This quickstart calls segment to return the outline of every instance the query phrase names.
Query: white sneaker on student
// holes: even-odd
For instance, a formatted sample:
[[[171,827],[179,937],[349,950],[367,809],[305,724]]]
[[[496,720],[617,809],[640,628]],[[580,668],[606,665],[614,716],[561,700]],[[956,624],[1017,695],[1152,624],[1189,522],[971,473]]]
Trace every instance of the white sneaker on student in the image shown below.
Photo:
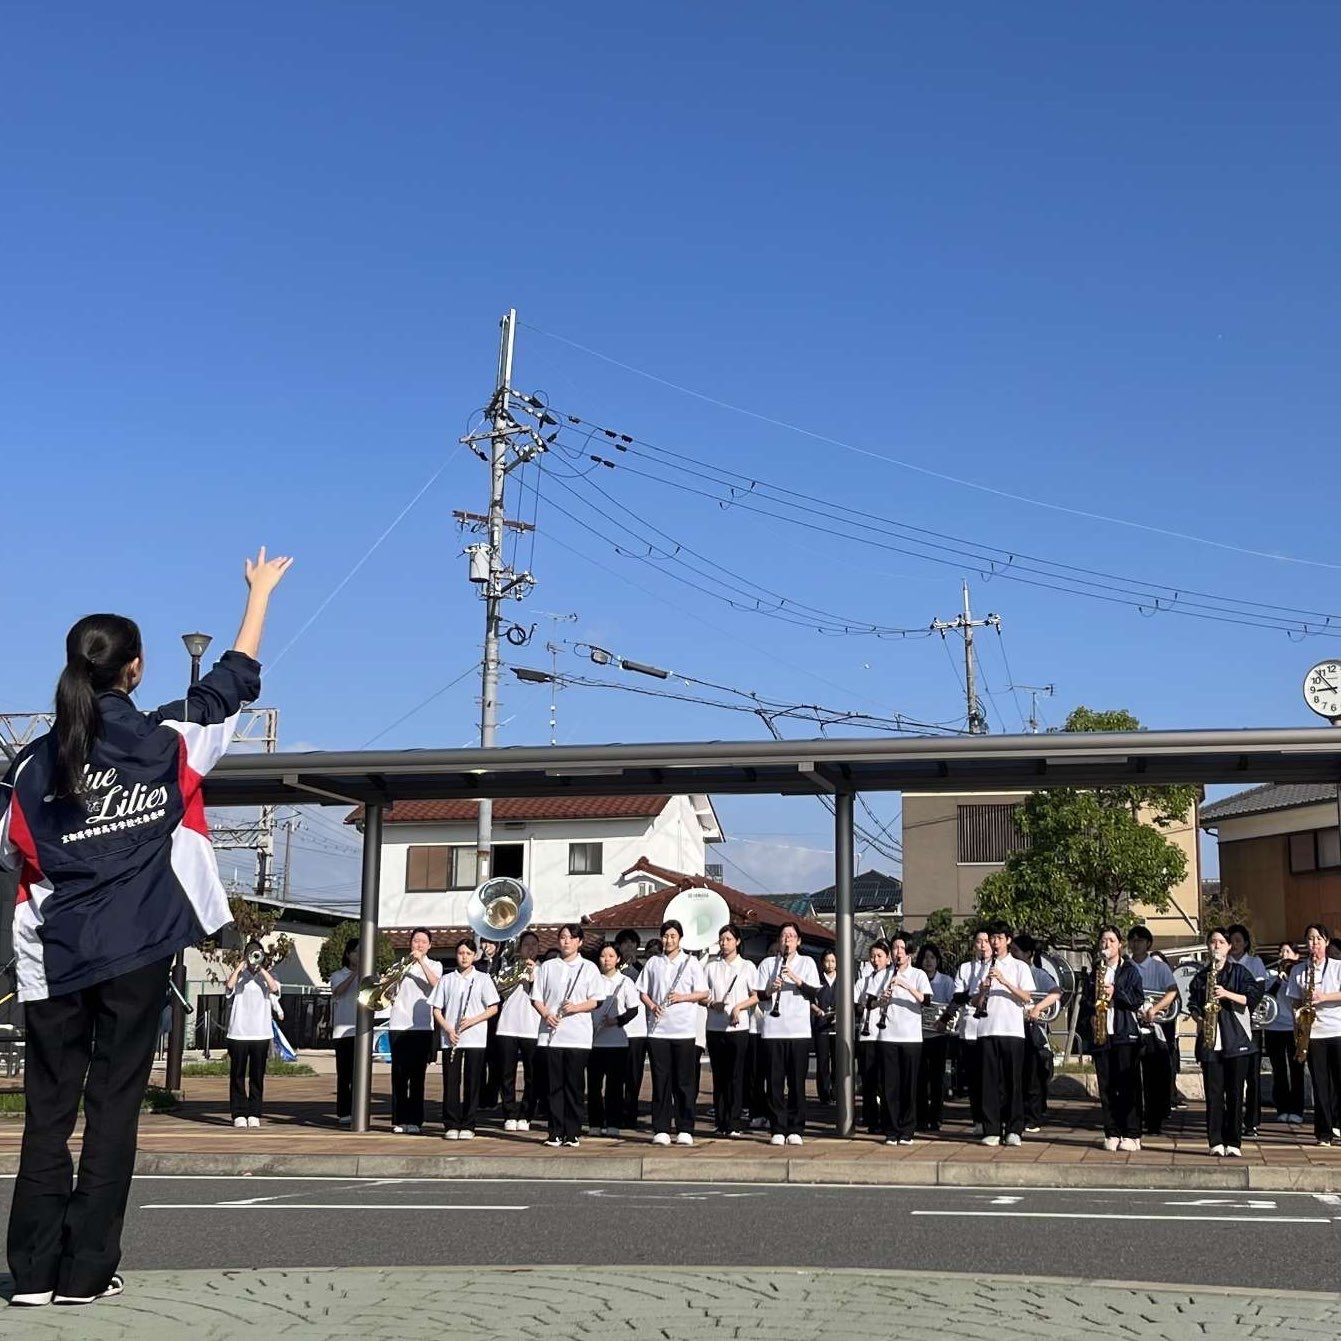
[[[520,1132],[526,1132],[530,1130],[530,1120],[520,1119],[516,1123],[516,1130]]]
[[[392,1130],[394,1134],[404,1134],[406,1129],[403,1125],[393,1125]]]
[[[253,1116],[247,1117],[247,1126],[252,1129],[258,1129],[261,1125],[261,1121],[259,1117]]]
[[[458,1135],[458,1139],[463,1141],[472,1140],[475,1138],[475,1134],[473,1130],[467,1129],[462,1129]]]
[[[232,1124],[234,1128],[239,1128],[244,1129],[248,1126],[247,1119],[245,1116],[234,1117]]]
[[[338,1124],[342,1127],[348,1127],[352,1125],[352,1117],[347,1115],[338,1118]]]
[[[1139,1151],[1141,1147],[1139,1139],[1135,1138],[1120,1138],[1118,1147],[1120,1151],[1127,1152],[1132,1152]]]
[[[776,1133],[770,1137],[770,1145],[775,1146],[785,1146],[787,1142],[784,1134],[780,1133]]]
[[[1210,1147],[1210,1152],[1213,1156],[1220,1157],[1224,1157],[1226,1153],[1226,1147],[1222,1144],[1217,1144]]]
[[[1224,1153],[1229,1157],[1242,1158],[1242,1151],[1239,1147],[1227,1146]]]
[[[443,1135],[445,1140],[458,1140],[461,1135],[460,1131],[457,1129],[450,1129],[444,1131]]]
[[[984,1135],[981,1139],[981,1144],[985,1146],[994,1147],[1001,1145],[1001,1138],[997,1135]]]
[[[410,1124],[406,1124],[403,1129],[405,1134],[420,1134],[421,1129],[418,1125]]]
[[[672,1143],[670,1134],[667,1132],[656,1132],[652,1138],[652,1144],[659,1146],[668,1146]]]
[[[10,1307],[41,1307],[51,1304],[54,1296],[54,1291],[14,1294],[9,1301]]]
[[[504,1124],[504,1130],[508,1132],[514,1132],[518,1130],[518,1122],[514,1119],[507,1119]]]
[[[787,1134],[786,1141],[787,1146],[799,1146],[803,1144],[803,1139],[801,1135],[797,1133]]]
[[[913,1138],[902,1138],[897,1141],[898,1146],[911,1146],[917,1143]]]
[[[1022,1144],[1022,1137],[1016,1133],[1008,1133],[1003,1141],[1006,1146],[1017,1147]]]
[[[677,1134],[676,1143],[682,1146],[694,1146],[694,1138],[692,1134],[686,1131],[682,1131]]]

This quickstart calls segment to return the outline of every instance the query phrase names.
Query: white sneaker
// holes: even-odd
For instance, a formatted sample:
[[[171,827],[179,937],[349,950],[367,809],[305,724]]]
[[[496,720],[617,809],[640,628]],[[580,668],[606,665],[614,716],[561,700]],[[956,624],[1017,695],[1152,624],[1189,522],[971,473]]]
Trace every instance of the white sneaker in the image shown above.
[[[403,1129],[406,1134],[420,1134],[421,1129],[418,1125],[410,1124],[406,1124]]]
[[[786,1141],[787,1146],[800,1146],[804,1143],[801,1135],[797,1133],[787,1134]]]
[[[667,1132],[656,1132],[652,1138],[652,1144],[659,1146],[668,1146],[672,1143],[670,1134]]]
[[[247,1120],[247,1126],[252,1129],[256,1129],[260,1128],[261,1124],[260,1118],[255,1116],[250,1116]]]
[[[445,1140],[458,1140],[461,1136],[461,1132],[457,1129],[450,1129],[444,1131],[443,1135]]]
[[[14,1294],[10,1300],[10,1307],[39,1307],[51,1304],[54,1296],[54,1291]]]
[[[246,1129],[248,1125],[247,1118],[244,1116],[234,1117],[232,1124],[234,1128]]]
[[[1022,1136],[1016,1133],[1008,1133],[1004,1139],[1005,1146],[1016,1147],[1021,1146],[1022,1142]]]
[[[916,1144],[915,1140],[911,1138],[902,1138],[897,1141],[898,1146],[912,1146]]]
[[[565,1143],[561,1137],[555,1136],[545,1140],[544,1145],[551,1148],[561,1148]]]
[[[338,1124],[342,1127],[348,1127],[352,1125],[352,1118],[349,1116],[343,1116],[338,1118]]]
[[[1222,1144],[1217,1144],[1210,1147],[1210,1152],[1213,1156],[1220,1157],[1224,1157],[1226,1153],[1226,1147]]]
[[[1030,1126],[1026,1126],[1025,1131],[1028,1134],[1037,1134],[1041,1131],[1041,1127],[1037,1125]]]
[[[514,1132],[518,1130],[518,1122],[514,1119],[507,1119],[504,1124],[504,1130],[508,1132]]]
[[[394,1134],[405,1134],[406,1128],[402,1125],[393,1125],[392,1130]]]
[[[787,1142],[786,1136],[781,1133],[776,1133],[770,1137],[770,1145],[775,1146],[785,1146]]]
[[[683,1146],[694,1146],[694,1138],[691,1133],[684,1131],[680,1131],[676,1138],[676,1144]]]
[[[1112,1152],[1119,1150],[1119,1138],[1111,1136],[1105,1136],[1101,1142],[1102,1146],[1106,1151]]]
[[[1139,1151],[1141,1147],[1139,1139],[1135,1138],[1120,1138],[1118,1146],[1119,1150],[1125,1152],[1132,1152]]]
[[[1303,1114],[1288,1114],[1285,1120],[1292,1125],[1302,1125],[1304,1122]]]
[[[1227,1146],[1224,1153],[1229,1157],[1242,1158],[1242,1152],[1239,1147]]]
[[[459,1134],[459,1139],[465,1141],[475,1139],[475,1132],[471,1129],[462,1129]]]
[[[515,1130],[522,1132],[526,1132],[530,1130],[530,1124],[529,1120],[521,1119],[516,1122]]]
[[[1001,1145],[1001,1138],[996,1135],[986,1135],[981,1138],[981,1144],[985,1146],[994,1147]]]
[[[973,1123],[969,1130],[969,1136],[976,1138],[981,1138],[984,1134],[984,1126],[980,1123]]]
[[[124,1293],[124,1281],[120,1274],[114,1274],[109,1283],[100,1293],[94,1296],[80,1297],[55,1294],[50,1301],[56,1305],[87,1305],[102,1299],[114,1298]]]

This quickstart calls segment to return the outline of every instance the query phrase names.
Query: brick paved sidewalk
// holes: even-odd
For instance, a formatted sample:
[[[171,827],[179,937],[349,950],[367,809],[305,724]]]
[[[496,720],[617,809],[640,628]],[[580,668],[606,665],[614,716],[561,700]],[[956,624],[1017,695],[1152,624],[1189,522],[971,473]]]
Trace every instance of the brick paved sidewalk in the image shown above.
[[[315,1173],[462,1177],[551,1176],[558,1160],[574,1178],[923,1183],[1007,1186],[1161,1186],[1341,1192],[1341,1149],[1314,1146],[1310,1131],[1267,1123],[1260,1141],[1245,1142],[1243,1160],[1214,1159],[1207,1151],[1200,1104],[1174,1112],[1162,1137],[1148,1138],[1141,1153],[1107,1153],[1097,1144],[1098,1106],[1080,1097],[1053,1103],[1053,1123],[1017,1149],[986,1148],[968,1138],[965,1107],[950,1105],[945,1128],[910,1147],[891,1149],[864,1133],[850,1141],[833,1136],[833,1110],[812,1105],[813,1130],[802,1149],[773,1150],[761,1132],[733,1142],[700,1134],[694,1149],[652,1149],[647,1129],[618,1138],[587,1137],[579,1150],[549,1151],[542,1146],[544,1132],[504,1133],[492,1115],[469,1144],[443,1142],[439,1122],[440,1071],[431,1069],[428,1079],[428,1134],[416,1137],[390,1133],[388,1075],[383,1067],[374,1072],[374,1132],[356,1136],[335,1124],[332,1077],[271,1077],[266,1086],[266,1124],[258,1131],[237,1131],[228,1121],[226,1077],[187,1079],[185,1105],[173,1114],[143,1116],[140,1132],[140,1171],[166,1173]],[[15,1171],[21,1120],[0,1120],[0,1175]]]
[[[794,1341],[839,1334],[847,1341],[883,1341],[898,1333],[942,1334],[960,1341],[1099,1336],[1181,1341],[1193,1336],[1232,1336],[1238,1341],[1333,1335],[1341,1295],[1019,1278],[856,1270],[501,1267],[304,1270],[142,1272],[129,1275],[125,1296],[89,1307],[8,1312],[3,1318],[5,1335],[16,1339],[80,1336],[81,1341],[140,1341],[189,1334],[193,1341],[230,1341],[247,1334],[293,1338],[424,1336],[430,1324],[472,1341],[543,1337],[548,1341],[654,1337],[677,1341],[730,1337]]]

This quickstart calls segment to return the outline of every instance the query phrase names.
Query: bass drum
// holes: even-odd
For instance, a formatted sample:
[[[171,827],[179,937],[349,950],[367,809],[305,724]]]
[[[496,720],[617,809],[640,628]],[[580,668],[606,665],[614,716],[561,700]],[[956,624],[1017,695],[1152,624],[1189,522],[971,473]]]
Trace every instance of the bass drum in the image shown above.
[[[1075,977],[1073,968],[1064,960],[1055,955],[1041,954],[1042,965],[1055,981],[1062,996],[1061,1009],[1065,1009],[1074,994],[1075,988]]]

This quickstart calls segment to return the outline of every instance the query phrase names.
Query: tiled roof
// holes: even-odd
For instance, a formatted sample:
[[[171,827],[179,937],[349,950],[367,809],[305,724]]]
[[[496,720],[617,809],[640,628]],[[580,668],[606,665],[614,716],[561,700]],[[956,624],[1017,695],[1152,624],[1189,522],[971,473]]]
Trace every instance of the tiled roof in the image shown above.
[[[856,875],[853,880],[853,913],[902,910],[903,886],[900,880],[881,871],[872,869]],[[836,906],[836,888],[832,885],[811,895],[811,906],[817,914],[834,914]]]
[[[671,799],[668,794],[586,797],[574,796],[504,799],[495,800],[492,812],[495,822],[518,821],[545,821],[653,818],[661,814]],[[423,800],[396,802],[384,811],[384,823],[446,823],[475,821],[477,814],[477,803],[472,800]],[[346,817],[346,824],[363,818],[361,806]]]
[[[1337,796],[1336,784],[1295,783],[1291,784],[1265,784],[1230,796],[1202,807],[1200,811],[1200,823],[1207,825],[1233,818],[1335,801]]]

